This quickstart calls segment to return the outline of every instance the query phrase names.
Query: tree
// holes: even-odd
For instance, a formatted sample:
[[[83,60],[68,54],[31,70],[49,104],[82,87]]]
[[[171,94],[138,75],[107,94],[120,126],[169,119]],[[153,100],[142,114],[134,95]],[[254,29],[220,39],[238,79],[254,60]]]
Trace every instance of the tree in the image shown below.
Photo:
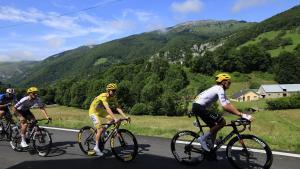
[[[216,62],[215,64],[212,52],[207,52],[202,56],[196,57],[192,63],[192,71],[194,72],[201,73],[209,75],[211,75],[215,72],[216,68]]]
[[[300,83],[300,66],[299,68],[300,62],[300,56],[298,56],[288,52],[283,52],[279,54],[278,58],[276,58],[275,63],[276,63],[274,66],[275,80],[280,83]]]

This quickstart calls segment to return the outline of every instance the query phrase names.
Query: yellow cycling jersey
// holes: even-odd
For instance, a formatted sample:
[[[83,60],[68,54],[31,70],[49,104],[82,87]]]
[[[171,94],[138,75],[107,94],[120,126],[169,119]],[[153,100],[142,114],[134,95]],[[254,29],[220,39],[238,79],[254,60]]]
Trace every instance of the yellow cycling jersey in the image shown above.
[[[101,116],[104,117],[108,114],[104,106],[104,105],[108,106],[107,105],[112,109],[114,109],[118,107],[118,103],[116,97],[108,97],[108,93],[102,93],[94,99],[90,106],[89,111],[89,115],[96,114]]]

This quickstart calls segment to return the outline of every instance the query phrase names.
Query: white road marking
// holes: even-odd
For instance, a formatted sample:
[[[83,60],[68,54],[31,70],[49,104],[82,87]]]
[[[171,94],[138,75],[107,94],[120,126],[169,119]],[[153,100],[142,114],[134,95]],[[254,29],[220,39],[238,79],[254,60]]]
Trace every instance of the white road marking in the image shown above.
[[[292,157],[300,158],[300,154],[288,153],[284,152],[272,151],[272,154],[275,155],[285,156]],[[251,151],[259,153],[264,153],[264,151],[263,150],[255,149],[250,149]],[[182,141],[176,141],[177,143],[181,144],[185,144],[188,142]],[[240,150],[243,148],[239,147],[233,147],[233,150]],[[200,145],[200,143],[193,143],[193,145]],[[226,146],[221,146],[221,148],[226,149]]]
[[[272,154],[275,155],[285,156],[289,157],[293,157],[300,158],[300,154],[288,153],[284,152],[272,151]],[[79,130],[73,129],[60,128],[54,127],[52,127],[40,126],[47,129],[58,130],[64,131],[79,132]],[[254,152],[263,153],[264,151],[257,149],[250,149]],[[187,142],[181,141],[177,141],[177,142],[183,144]],[[237,147],[233,147],[233,149],[242,149],[238,147]],[[226,149],[226,146],[221,146],[221,148]],[[193,143],[193,144],[197,145],[201,145],[198,143]]]

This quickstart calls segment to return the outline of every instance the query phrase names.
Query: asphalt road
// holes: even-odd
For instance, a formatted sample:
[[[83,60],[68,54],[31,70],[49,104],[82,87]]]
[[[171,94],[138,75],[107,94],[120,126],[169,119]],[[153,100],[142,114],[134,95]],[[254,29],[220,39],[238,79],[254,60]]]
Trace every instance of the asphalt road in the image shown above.
[[[177,168],[184,169],[198,168],[213,169],[232,169],[224,154],[224,151],[220,150],[218,154],[222,159],[218,161],[206,161],[196,166],[185,166],[178,163],[176,161],[173,157],[170,151],[170,139],[151,137],[138,136],[137,138],[139,145],[139,153],[135,160],[129,163],[120,162],[112,156],[110,152],[107,152],[104,157],[94,157],[86,156],[81,152],[77,143],[76,144],[77,132],[51,130],[53,142],[53,147],[50,153],[47,157],[41,157],[36,154],[30,154],[27,152],[16,152],[12,150],[8,142],[0,141],[0,169],[75,169],[93,169],[97,168],[110,169],[161,169],[173,169]],[[300,158],[294,157],[289,157],[274,155],[272,169],[299,169]]]

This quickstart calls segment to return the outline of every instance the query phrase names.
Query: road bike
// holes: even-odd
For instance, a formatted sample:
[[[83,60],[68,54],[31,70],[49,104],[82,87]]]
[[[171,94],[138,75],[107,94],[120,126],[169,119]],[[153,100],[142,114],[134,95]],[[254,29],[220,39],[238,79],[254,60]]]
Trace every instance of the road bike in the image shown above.
[[[26,135],[26,141],[29,146],[28,148],[22,148],[20,144],[21,143],[20,126],[12,130],[12,134],[10,144],[13,150],[18,151],[22,151],[27,150],[30,152],[34,151],[38,153],[39,156],[47,156],[50,151],[52,143],[52,140],[51,135],[45,128],[41,128],[38,123],[40,121],[47,121],[46,124],[47,124],[52,120],[50,119],[37,119],[39,120],[29,121],[28,124]]]
[[[268,169],[271,167],[273,159],[272,152],[270,148],[267,143],[260,138],[254,135],[244,134],[240,134],[247,129],[251,130],[251,121],[244,119],[240,118],[232,121],[224,127],[232,127],[232,130],[227,136],[216,141],[216,144],[211,143],[209,146],[211,151],[206,151],[202,148],[200,143],[198,143],[197,139],[199,135],[204,133],[203,128],[209,126],[200,124],[199,118],[196,114],[192,113],[188,113],[189,117],[195,115],[197,121],[194,122],[195,126],[199,128],[199,132],[197,133],[187,130],[178,132],[173,138],[171,142],[171,149],[172,153],[177,161],[181,163],[191,165],[201,163],[204,159],[209,160],[216,160],[216,151],[224,144],[229,140],[229,142],[226,147],[226,154],[227,158],[233,167],[239,169],[250,169],[259,168]]]
[[[125,129],[121,129],[120,126],[123,121],[127,121],[129,119],[120,119],[116,122],[113,122],[101,125],[105,128],[104,129],[100,138],[99,144],[99,148],[102,152],[104,149],[105,145],[108,140],[110,140],[110,147],[112,152],[118,160],[125,162],[128,162],[134,160],[138,152],[138,144],[136,138],[130,131]],[[90,152],[93,152],[93,148],[94,148],[96,143],[95,139],[96,133],[97,130],[95,128],[88,126],[84,126],[86,127],[81,128],[78,134],[78,143],[81,150],[84,154],[89,155]]]
[[[5,140],[5,139],[9,141],[11,140],[12,131],[12,127],[13,128],[17,127],[17,125],[13,119],[12,115],[8,112],[1,118],[3,119],[0,119],[0,140]]]

